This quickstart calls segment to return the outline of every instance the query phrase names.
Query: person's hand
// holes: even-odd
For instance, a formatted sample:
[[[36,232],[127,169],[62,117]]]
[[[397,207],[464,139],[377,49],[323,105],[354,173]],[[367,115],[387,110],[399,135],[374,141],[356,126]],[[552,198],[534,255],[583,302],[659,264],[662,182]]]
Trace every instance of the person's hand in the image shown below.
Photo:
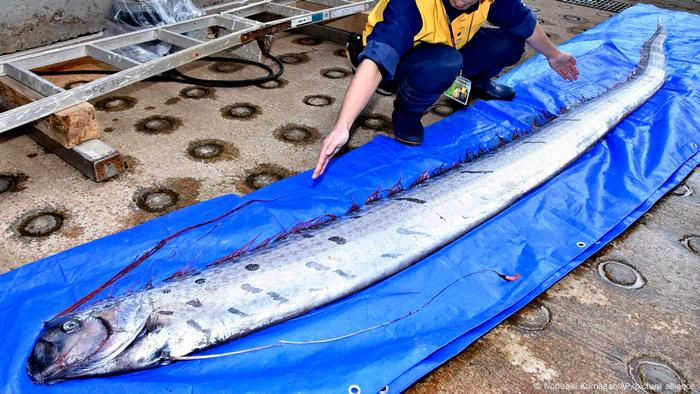
[[[318,178],[325,170],[330,160],[343,146],[349,140],[349,134],[348,130],[335,128],[321,143],[321,147],[316,167],[312,175],[312,179]]]
[[[556,54],[548,58],[548,62],[552,69],[558,73],[563,79],[571,81],[578,79],[579,72],[576,64],[576,60],[574,56],[568,53],[559,51]]]

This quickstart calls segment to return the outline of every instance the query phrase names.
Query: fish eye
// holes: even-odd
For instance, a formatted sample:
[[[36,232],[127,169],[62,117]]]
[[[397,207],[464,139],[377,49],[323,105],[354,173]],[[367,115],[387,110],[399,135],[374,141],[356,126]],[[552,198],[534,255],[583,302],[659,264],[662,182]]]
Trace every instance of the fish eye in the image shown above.
[[[80,323],[78,320],[74,319],[69,319],[62,324],[61,329],[66,333],[71,333],[75,331],[80,327]]]

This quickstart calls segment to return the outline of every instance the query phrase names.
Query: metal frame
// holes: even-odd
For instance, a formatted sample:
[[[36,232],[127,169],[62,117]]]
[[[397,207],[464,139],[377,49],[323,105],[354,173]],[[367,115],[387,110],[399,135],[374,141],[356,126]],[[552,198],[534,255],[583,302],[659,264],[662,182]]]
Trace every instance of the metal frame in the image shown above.
[[[257,1],[249,0],[245,3],[227,4],[207,9],[207,15],[182,22],[85,42],[46,51],[14,56],[0,64],[0,75],[7,75],[47,96],[43,99],[0,113],[0,133],[42,118],[51,114],[210,55],[254,40],[276,32],[342,17],[369,10],[377,0],[352,1],[348,0],[314,0],[310,2],[330,7],[322,10],[311,11],[289,6],[290,1],[270,0]],[[84,57],[90,56],[122,70],[116,73],[93,81],[66,91],[33,73],[32,69]],[[139,63],[113,51],[121,48],[154,40],[164,41],[182,49],[146,63]],[[207,41],[197,40],[183,34],[188,32],[217,26],[232,31],[227,35]],[[264,12],[283,16],[278,20],[260,22],[246,17]]]

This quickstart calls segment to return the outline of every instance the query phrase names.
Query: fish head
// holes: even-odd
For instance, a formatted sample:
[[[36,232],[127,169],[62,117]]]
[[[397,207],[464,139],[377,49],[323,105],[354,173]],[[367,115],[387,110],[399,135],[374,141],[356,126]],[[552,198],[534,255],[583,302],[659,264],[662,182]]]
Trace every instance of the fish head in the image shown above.
[[[40,384],[48,384],[72,378],[101,375],[111,372],[113,361],[143,334],[148,322],[150,314],[141,306],[126,302],[118,303],[111,302],[87,310],[57,317],[46,323],[34,345],[27,362],[27,372],[33,381]]]

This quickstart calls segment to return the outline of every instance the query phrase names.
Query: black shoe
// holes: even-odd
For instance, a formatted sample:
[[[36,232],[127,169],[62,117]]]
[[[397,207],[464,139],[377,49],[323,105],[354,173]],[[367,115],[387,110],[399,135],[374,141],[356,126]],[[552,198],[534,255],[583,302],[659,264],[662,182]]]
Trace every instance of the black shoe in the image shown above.
[[[471,91],[473,97],[488,100],[502,100],[509,101],[514,99],[515,95],[515,90],[508,86],[497,83],[489,79],[490,80],[472,81]]]
[[[346,54],[351,66],[353,73],[354,73],[359,65],[359,54],[364,50],[364,46],[362,40],[362,36],[355,33],[351,33],[346,44]]]
[[[395,139],[400,142],[409,145],[415,146],[423,144],[424,134],[424,128],[420,120],[420,114],[415,115],[394,109],[392,114],[393,132]]]

